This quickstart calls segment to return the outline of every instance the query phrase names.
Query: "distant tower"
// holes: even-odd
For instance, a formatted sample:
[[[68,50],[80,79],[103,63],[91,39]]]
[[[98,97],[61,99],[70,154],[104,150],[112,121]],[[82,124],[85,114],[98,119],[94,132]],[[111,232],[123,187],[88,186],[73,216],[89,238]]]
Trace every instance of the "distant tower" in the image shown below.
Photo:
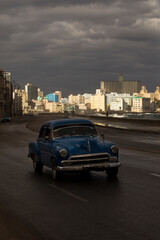
[[[160,86],[157,86],[156,89],[155,94],[160,94]]]
[[[118,78],[118,81],[121,82],[125,81],[124,80],[124,76],[121,72]]]
[[[145,85],[142,85],[141,87],[140,94],[143,94],[148,93],[148,92]]]

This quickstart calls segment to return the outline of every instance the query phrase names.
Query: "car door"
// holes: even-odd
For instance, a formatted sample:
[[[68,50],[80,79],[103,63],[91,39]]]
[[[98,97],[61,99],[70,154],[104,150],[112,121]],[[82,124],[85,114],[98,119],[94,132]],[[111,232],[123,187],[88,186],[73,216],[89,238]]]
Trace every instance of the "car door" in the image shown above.
[[[51,152],[52,142],[52,138],[51,131],[50,127],[46,127],[45,132],[45,138],[43,144],[43,152],[45,157],[43,157],[44,160],[42,161],[44,161],[46,166],[51,167],[51,160],[52,156]]]
[[[40,152],[40,157],[43,164],[47,166],[51,166],[51,141],[50,132],[51,132],[49,127],[47,126],[42,126],[42,128],[41,128],[38,140],[37,139],[38,143]]]

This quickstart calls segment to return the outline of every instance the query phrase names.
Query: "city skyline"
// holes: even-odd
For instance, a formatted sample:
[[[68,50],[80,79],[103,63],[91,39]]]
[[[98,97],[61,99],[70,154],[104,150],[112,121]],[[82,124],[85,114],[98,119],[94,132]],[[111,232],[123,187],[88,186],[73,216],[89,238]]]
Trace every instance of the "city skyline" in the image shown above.
[[[160,83],[160,70],[159,68],[160,58],[158,53],[160,49],[160,31],[159,27],[160,19],[160,5],[157,0],[139,1],[126,1],[122,0],[110,1],[93,1],[53,1],[39,1],[33,0],[27,1],[4,1],[2,0],[0,4],[0,25],[2,29],[0,39],[1,51],[0,49],[1,56],[0,67],[3,69],[12,73],[12,77],[23,89],[26,82],[31,82],[35,85],[39,86],[45,93],[50,92],[50,89],[61,89],[65,96],[71,93],[75,94],[79,93],[88,92],[94,93],[95,89],[100,88],[100,81],[117,81],[119,74],[123,73],[126,81],[140,80],[142,85],[146,85],[149,92],[153,92]]]
[[[68,95],[64,96],[64,94],[62,90],[60,89],[55,89],[57,88],[52,89],[48,92],[46,92],[37,85],[35,85],[31,83],[27,83],[24,87],[24,88],[20,88],[20,89],[24,89],[25,90],[25,87],[28,85],[32,85],[30,86],[38,87],[36,88],[43,92],[44,96],[46,96],[52,94],[56,94],[56,92],[61,92],[62,96],[63,97],[68,98],[70,94],[71,95],[79,95],[77,94],[83,95],[87,94],[92,95],[96,94],[97,90],[99,93],[99,90],[104,94],[118,93],[118,91],[114,91],[104,92],[104,89],[100,87],[93,90],[95,91],[92,94],[91,92],[87,90],[83,92],[80,92],[74,93],[74,90],[73,92],[69,92]],[[158,88],[159,90],[160,86],[160,85],[157,85],[153,91],[149,91],[149,90],[146,85],[142,84],[144,85],[140,85],[140,87],[139,91],[138,91],[133,92],[133,94],[140,93],[142,91],[146,91],[146,93],[154,93],[157,89]],[[127,94],[127,92],[122,92],[122,94]],[[115,81],[115,83],[117,82],[118,84],[118,81]],[[102,84],[100,81],[100,85]],[[128,94],[132,95],[131,93]],[[128,84],[128,81],[127,82]]]

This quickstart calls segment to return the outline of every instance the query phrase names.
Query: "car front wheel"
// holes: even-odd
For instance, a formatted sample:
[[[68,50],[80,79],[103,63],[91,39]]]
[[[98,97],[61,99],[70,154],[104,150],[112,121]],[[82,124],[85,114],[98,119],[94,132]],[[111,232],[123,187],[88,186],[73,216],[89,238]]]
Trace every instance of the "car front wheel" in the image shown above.
[[[53,180],[59,180],[63,177],[63,173],[59,171],[56,170],[55,167],[52,167],[52,176]]]
[[[56,168],[56,164],[55,159],[53,159],[51,160],[52,174],[52,179],[55,180],[60,180],[63,176],[63,172],[57,171]]]
[[[107,172],[108,177],[113,177],[117,176],[118,172],[118,167],[114,167],[106,169],[106,174]]]

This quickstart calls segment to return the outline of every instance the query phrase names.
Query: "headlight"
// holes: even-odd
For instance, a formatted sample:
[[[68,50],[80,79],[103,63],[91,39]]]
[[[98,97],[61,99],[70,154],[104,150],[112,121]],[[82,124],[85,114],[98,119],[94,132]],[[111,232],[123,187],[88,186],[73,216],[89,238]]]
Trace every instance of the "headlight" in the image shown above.
[[[118,154],[118,150],[119,150],[117,146],[115,145],[113,145],[110,149],[112,153],[116,154],[117,152]]]
[[[66,149],[61,149],[59,152],[59,153],[62,158],[65,158],[66,157],[68,153]]]

